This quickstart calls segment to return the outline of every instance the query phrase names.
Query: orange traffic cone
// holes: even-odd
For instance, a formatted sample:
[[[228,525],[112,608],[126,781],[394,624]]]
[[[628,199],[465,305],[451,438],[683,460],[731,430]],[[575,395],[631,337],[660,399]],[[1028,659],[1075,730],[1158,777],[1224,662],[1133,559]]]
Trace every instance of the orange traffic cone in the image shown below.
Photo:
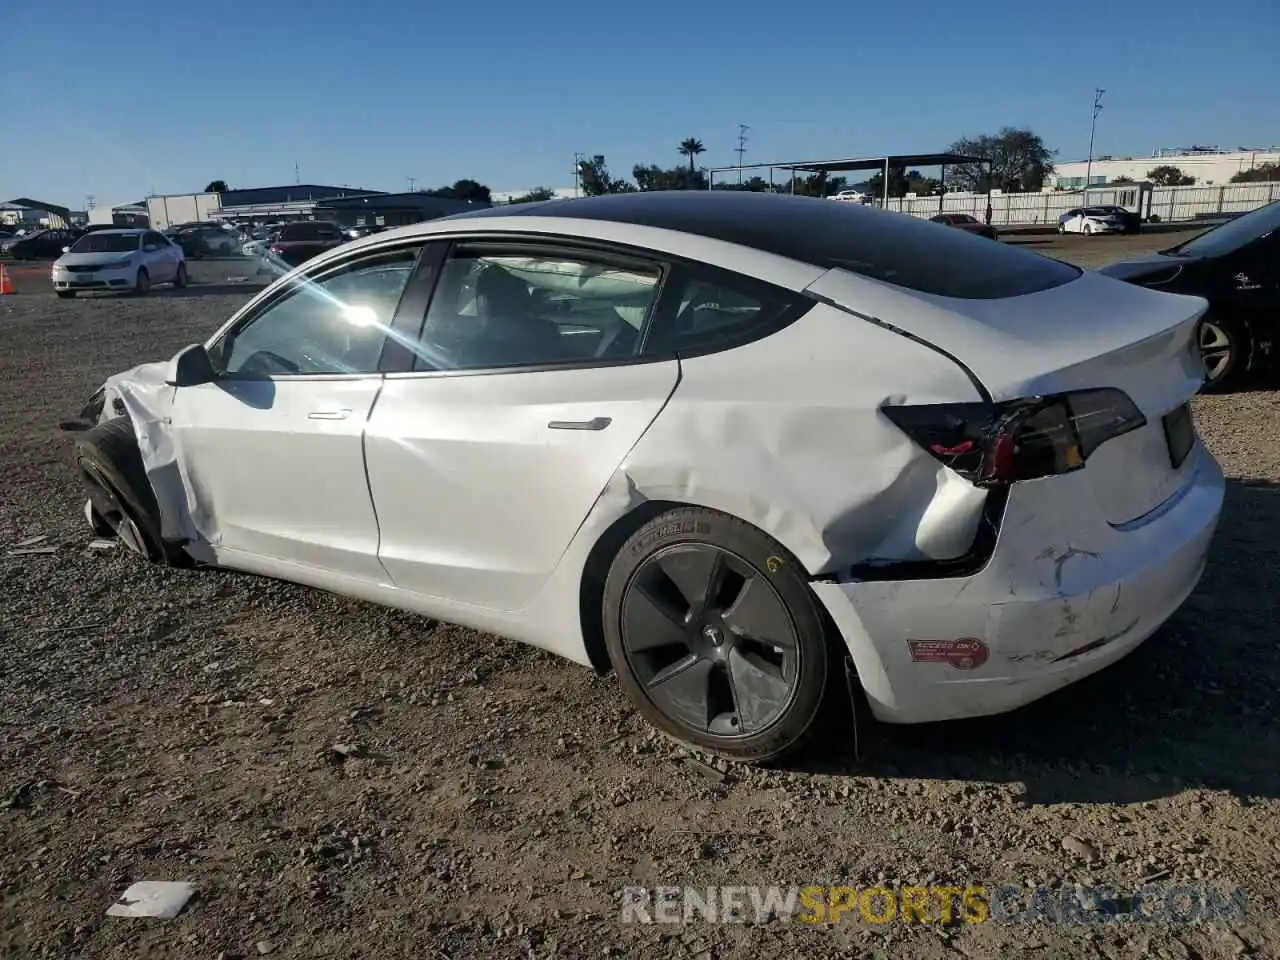
[[[15,292],[13,284],[3,264],[0,264],[0,295],[14,294]]]

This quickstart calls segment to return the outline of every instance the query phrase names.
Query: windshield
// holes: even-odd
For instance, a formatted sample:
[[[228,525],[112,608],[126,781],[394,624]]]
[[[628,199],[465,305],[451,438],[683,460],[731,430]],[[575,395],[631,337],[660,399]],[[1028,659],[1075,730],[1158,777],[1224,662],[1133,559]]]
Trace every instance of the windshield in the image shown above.
[[[71,253],[124,253],[138,250],[140,234],[125,234],[101,232],[95,232],[85,235],[71,247]]]
[[[1166,252],[1180,256],[1193,257],[1215,257],[1234,252],[1255,240],[1271,233],[1280,227],[1280,200],[1218,226]]]

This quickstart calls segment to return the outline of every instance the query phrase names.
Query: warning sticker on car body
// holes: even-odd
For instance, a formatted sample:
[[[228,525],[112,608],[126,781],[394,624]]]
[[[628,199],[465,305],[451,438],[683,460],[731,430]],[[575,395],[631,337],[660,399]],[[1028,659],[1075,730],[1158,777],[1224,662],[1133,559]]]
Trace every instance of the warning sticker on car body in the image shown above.
[[[969,670],[982,666],[989,659],[989,649],[985,643],[978,638],[966,637],[944,640],[911,639],[907,641],[912,661],[919,663],[947,663],[957,669]]]

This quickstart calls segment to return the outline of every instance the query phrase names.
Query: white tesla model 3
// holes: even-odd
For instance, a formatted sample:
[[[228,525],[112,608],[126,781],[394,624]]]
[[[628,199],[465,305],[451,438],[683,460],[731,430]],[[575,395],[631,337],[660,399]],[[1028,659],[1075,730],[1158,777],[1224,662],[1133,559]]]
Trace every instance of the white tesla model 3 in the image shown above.
[[[1204,375],[1193,337],[1204,300],[1152,292],[1019,249],[901,215],[812,199],[718,191],[623,195],[501,207],[375,235],[324,254],[271,285],[203,344],[109,379],[78,418],[77,466],[89,489],[89,521],[155,561],[248,570],[390,605],[528,642],[616,675],[639,711],[671,736],[735,760],[768,760],[796,747],[845,694],[846,656],[875,716],[890,722],[932,721],[1009,711],[1122,658],[1172,615],[1198,582],[1223,501],[1224,476],[1195,433],[1188,405]]]

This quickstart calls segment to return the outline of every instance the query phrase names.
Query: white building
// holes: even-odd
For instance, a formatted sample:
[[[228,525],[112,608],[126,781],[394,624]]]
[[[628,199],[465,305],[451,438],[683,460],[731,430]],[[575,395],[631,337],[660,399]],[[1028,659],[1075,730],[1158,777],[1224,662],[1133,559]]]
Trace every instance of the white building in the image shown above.
[[[1149,171],[1159,166],[1173,166],[1195,179],[1195,184],[1205,186],[1226,184],[1236,174],[1267,163],[1280,164],[1280,146],[1261,149],[1241,149],[1234,151],[1220,151],[1215,148],[1175,151],[1161,150],[1150,156],[1134,157],[1103,156],[1094,158],[1091,165],[1085,160],[1058,163],[1050,185],[1068,189],[1079,189],[1085,186],[1085,177],[1088,170],[1089,185],[1106,184],[1123,177],[1136,181],[1147,180]]]
[[[520,190],[491,191],[491,202],[495,205],[507,203],[516,198],[529,194],[535,188],[528,188]],[[573,187],[553,189],[553,199],[568,199],[579,195]]]

